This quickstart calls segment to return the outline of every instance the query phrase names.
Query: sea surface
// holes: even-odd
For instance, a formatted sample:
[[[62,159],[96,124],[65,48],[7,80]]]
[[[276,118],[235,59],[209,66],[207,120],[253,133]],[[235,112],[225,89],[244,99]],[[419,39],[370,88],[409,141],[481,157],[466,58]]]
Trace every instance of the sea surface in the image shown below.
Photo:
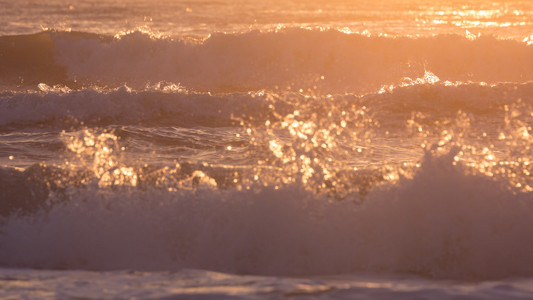
[[[533,2],[528,0],[410,0],[360,1],[322,0],[194,0],[82,0],[0,0],[0,299],[518,299],[533,299]]]

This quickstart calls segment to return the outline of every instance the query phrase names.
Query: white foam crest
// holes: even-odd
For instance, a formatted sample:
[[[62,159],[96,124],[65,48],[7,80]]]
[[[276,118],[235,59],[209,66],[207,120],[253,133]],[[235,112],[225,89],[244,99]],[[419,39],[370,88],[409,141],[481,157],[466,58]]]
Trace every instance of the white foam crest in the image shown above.
[[[333,202],[293,184],[276,189],[268,187],[253,187],[249,190],[217,190],[202,188],[192,191],[139,190],[132,188],[78,190],[71,201],[55,206],[47,216],[28,219],[11,217],[2,228],[0,239],[0,265],[14,267],[85,269],[164,269],[197,268],[242,273],[298,275],[346,273],[356,271],[415,273],[440,278],[489,278],[533,275],[532,208],[533,193],[509,190],[504,184],[481,175],[468,175],[461,166],[452,164],[456,149],[439,157],[427,153],[420,168],[412,179],[401,178],[398,183],[373,190],[360,206],[348,201]]]

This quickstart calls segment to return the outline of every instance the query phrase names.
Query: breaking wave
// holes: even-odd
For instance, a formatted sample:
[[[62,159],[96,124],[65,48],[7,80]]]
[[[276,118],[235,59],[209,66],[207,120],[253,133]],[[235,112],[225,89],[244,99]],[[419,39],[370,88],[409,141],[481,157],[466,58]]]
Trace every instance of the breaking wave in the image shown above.
[[[480,37],[473,40],[464,37],[452,35],[418,38],[401,37],[393,38],[346,34],[335,30],[326,31],[299,29],[294,28],[268,32],[253,31],[239,34],[214,34],[202,41],[187,41],[155,36],[150,33],[137,31],[115,37],[79,32],[63,32],[47,31],[31,35],[0,37],[0,68],[1,80],[4,85],[35,85],[42,82],[50,85],[63,84],[72,87],[79,87],[96,85],[116,87],[125,84],[135,87],[142,87],[162,81],[178,83],[192,90],[216,92],[231,92],[264,89],[288,89],[332,93],[354,92],[359,93],[374,91],[384,85],[396,84],[406,77],[415,78],[423,76],[427,69],[443,80],[469,82],[522,82],[533,80],[533,46],[513,40],[502,40],[491,37]]]
[[[364,95],[344,94],[321,96],[302,93],[267,93],[263,92],[215,94],[190,92],[176,85],[161,85],[138,91],[125,86],[113,89],[88,88],[77,90],[71,90],[66,87],[51,87],[44,84],[39,84],[40,92],[6,92],[0,96],[0,128],[15,128],[19,126],[47,125],[64,127],[86,125],[132,124],[180,126],[205,126],[210,127],[239,125],[239,120],[245,119],[258,125],[268,120],[273,121],[303,107],[308,107],[307,112],[322,113],[333,110],[352,110],[356,108],[365,107],[384,128],[393,127],[399,123],[405,126],[405,121],[410,118],[413,111],[431,115],[430,120],[434,120],[440,116],[449,116],[461,111],[475,115],[484,116],[502,114],[504,107],[519,103],[528,107],[533,106],[533,86],[531,82],[522,84],[506,83],[491,85],[472,83],[468,84],[443,82],[432,82],[384,88],[379,92]]]
[[[304,275],[321,274],[337,274],[358,271],[413,273],[440,278],[480,279],[533,275],[532,208],[533,193],[510,189],[504,183],[482,175],[469,174],[462,166],[453,164],[454,150],[446,154],[435,155],[428,152],[414,176],[374,188],[360,205],[349,201],[335,201],[292,184],[279,187],[252,186],[248,189],[213,189],[210,181],[200,182],[194,190],[183,188],[173,190],[122,186],[114,188],[74,187],[63,188],[63,194],[69,194],[68,199],[61,198],[59,188],[36,183],[53,174],[53,170],[36,166],[23,172],[3,169],[0,176],[2,194],[20,195],[11,199],[19,205],[46,189],[50,193],[33,204],[34,212],[30,214],[12,211],[9,217],[4,217],[0,242],[0,262],[1,266],[16,267],[104,270],[129,268],[151,270],[174,270],[182,268],[196,268],[248,274]],[[352,193],[347,199],[357,200],[361,195]],[[3,213],[9,203],[2,202]]]

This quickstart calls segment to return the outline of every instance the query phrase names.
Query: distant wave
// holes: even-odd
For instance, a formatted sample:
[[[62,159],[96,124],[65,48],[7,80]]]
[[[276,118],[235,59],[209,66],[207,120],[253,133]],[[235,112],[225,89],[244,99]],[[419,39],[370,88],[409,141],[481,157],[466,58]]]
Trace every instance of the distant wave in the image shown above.
[[[502,40],[491,37],[482,37],[472,40],[459,36],[452,35],[418,38],[408,38],[370,37],[331,30],[325,31],[298,29],[286,29],[275,32],[263,32],[255,31],[239,34],[214,34],[203,42],[194,42],[152,37],[149,33],[135,32],[116,38],[88,33],[48,31],[26,36],[5,36],[0,38],[0,83],[11,85],[37,84],[43,82],[50,85],[65,84],[74,87],[93,85],[116,87],[125,84],[135,87],[143,87],[147,84],[162,81],[170,81],[198,91],[229,92],[263,89],[309,89],[319,92],[367,92],[377,90],[383,85],[399,83],[404,77],[422,77],[425,71],[431,71],[443,80],[486,82],[522,82],[533,80],[533,46],[513,40]]]
[[[161,87],[138,91],[132,90],[125,86],[114,89],[89,88],[77,90],[71,90],[59,87],[55,88],[40,84],[42,92],[5,92],[0,95],[0,128],[24,126],[46,125],[63,127],[85,125],[134,124],[156,124],[174,126],[227,126],[238,125],[240,118],[256,124],[261,124],[267,120],[274,121],[298,109],[323,114],[328,111],[344,109],[350,111],[364,106],[373,117],[383,126],[392,121],[405,122],[412,112],[425,113],[436,120],[444,114],[453,117],[458,110],[476,115],[497,114],[504,112],[504,106],[519,102],[533,108],[533,83],[516,84],[512,83],[494,85],[466,84],[448,85],[447,83],[437,82],[394,87],[389,90],[363,95],[344,94],[328,96],[308,96],[298,93],[231,93],[223,94],[193,93],[174,87]]]
[[[10,202],[1,202],[2,214],[6,213],[11,203],[33,207],[37,213],[24,217],[13,214],[4,220],[0,236],[0,266],[15,267],[104,270],[112,269],[176,270],[182,268],[196,268],[241,273],[289,275],[338,274],[359,271],[413,273],[440,278],[483,279],[533,275],[533,218],[532,193],[508,190],[502,183],[480,175],[468,175],[461,166],[452,164],[454,152],[441,156],[426,155],[413,179],[401,179],[399,183],[371,190],[363,204],[357,205],[349,201],[331,201],[293,184],[276,189],[271,186],[248,190],[200,188],[196,191],[184,190],[170,191],[154,188],[132,188],[100,189],[89,186],[76,188],[75,180],[70,188],[46,184],[55,170],[35,166],[23,172],[0,168],[1,194],[9,193]],[[66,200],[59,196],[70,195]]]

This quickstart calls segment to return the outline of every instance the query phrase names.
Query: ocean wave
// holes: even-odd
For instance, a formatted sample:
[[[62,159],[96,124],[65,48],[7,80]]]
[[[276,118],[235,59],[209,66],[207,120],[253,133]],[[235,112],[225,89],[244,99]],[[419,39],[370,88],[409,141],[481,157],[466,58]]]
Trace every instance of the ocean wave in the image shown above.
[[[70,187],[68,201],[59,197],[58,187],[43,186],[54,192],[43,200],[30,216],[16,215],[4,219],[0,237],[0,266],[14,267],[107,270],[113,269],[172,270],[184,268],[198,268],[245,274],[305,275],[322,274],[341,274],[358,271],[411,273],[440,278],[483,279],[533,275],[532,208],[533,193],[511,189],[497,179],[470,173],[453,159],[457,152],[453,150],[447,154],[435,155],[427,152],[414,177],[375,187],[360,205],[349,201],[334,201],[294,184],[277,187],[253,187],[249,189],[212,189],[208,180],[200,183],[196,189],[141,189],[124,186],[115,188]],[[23,172],[1,169],[2,193],[15,188],[35,196],[27,186],[31,180],[46,177],[45,170],[37,166]],[[346,199],[357,199],[361,195],[353,194]]]
[[[525,82],[533,79],[533,46],[511,40],[503,40],[490,37],[481,37],[471,40],[461,36],[447,35],[419,38],[397,37],[371,37],[355,34],[346,34],[335,30],[325,31],[288,28],[277,31],[266,32],[254,31],[237,34],[214,34],[205,40],[198,42],[156,37],[152,34],[138,31],[115,37],[77,32],[61,32],[47,31],[32,35],[0,37],[0,65],[3,84],[13,85],[46,83],[50,85],[65,84],[74,87],[97,85],[114,87],[126,84],[136,87],[143,87],[148,83],[155,83],[163,80],[178,83],[196,91],[226,92],[245,91],[263,89],[288,89],[332,93],[352,92],[359,93],[374,91],[382,86],[400,82],[404,77],[417,78],[429,70],[443,80],[456,81],[469,81],[493,83],[502,82]]]
[[[163,86],[136,91],[126,86],[112,89],[89,88],[77,90],[71,90],[65,87],[51,87],[40,83],[41,92],[6,92],[0,96],[0,128],[16,128],[22,126],[46,125],[64,127],[119,125],[135,124],[190,127],[195,126],[217,127],[224,126],[242,126],[241,120],[254,125],[279,121],[288,114],[298,110],[310,117],[314,114],[318,114],[318,118],[327,119],[326,113],[334,111],[354,111],[363,108],[384,128],[392,128],[399,124],[403,127],[414,111],[424,114],[429,122],[444,118],[453,118],[458,110],[476,116],[483,116],[503,114],[505,107],[521,104],[524,111],[531,111],[533,106],[533,83],[515,84],[511,83],[491,85],[473,83],[467,84],[440,82],[422,83],[387,88],[379,92],[362,95],[349,94],[327,95],[307,95],[303,93],[270,93],[266,92],[214,94],[189,92],[175,85]]]
[[[238,93],[219,95],[212,95],[208,93],[189,93],[178,90],[170,91],[161,90],[149,91],[134,91],[126,86],[114,89],[106,90],[91,88],[79,90],[65,90],[41,86],[46,92],[25,92],[13,93],[0,97],[0,104],[2,108],[0,126],[31,126],[37,124],[49,124],[55,126],[66,126],[124,124],[167,124],[177,126],[230,126],[237,123],[232,117],[254,112],[254,110],[267,108],[268,103],[259,99],[265,97],[257,97],[246,93]]]

